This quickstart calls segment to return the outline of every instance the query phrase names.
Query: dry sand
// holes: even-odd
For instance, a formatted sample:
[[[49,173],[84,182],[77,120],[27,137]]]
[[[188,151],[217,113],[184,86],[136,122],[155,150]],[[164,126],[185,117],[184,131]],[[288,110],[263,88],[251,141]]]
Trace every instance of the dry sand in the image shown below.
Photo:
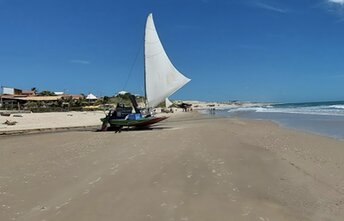
[[[0,133],[6,131],[29,130],[37,129],[56,128],[67,127],[90,126],[99,125],[101,124],[100,119],[105,116],[104,112],[100,111],[91,111],[87,112],[62,112],[40,113],[29,113],[11,114],[11,117],[0,116]],[[15,125],[8,125],[2,124],[7,120],[11,121],[15,121],[18,123]],[[16,114],[22,117],[15,117]]]
[[[95,220],[100,221],[113,220],[124,221],[167,220],[195,221],[250,220],[264,221],[283,220],[343,220],[344,214],[344,142],[328,138],[280,128],[271,122],[234,119],[210,119],[192,112],[174,117],[152,130],[123,132],[119,134],[112,132],[100,132],[82,131],[0,137],[0,220],[21,220],[30,221],[47,220],[79,221]]]

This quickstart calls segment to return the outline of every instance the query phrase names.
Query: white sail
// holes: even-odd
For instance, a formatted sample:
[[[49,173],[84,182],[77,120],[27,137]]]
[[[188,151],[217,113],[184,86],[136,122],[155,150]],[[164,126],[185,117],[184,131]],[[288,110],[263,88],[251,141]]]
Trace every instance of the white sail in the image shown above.
[[[173,103],[167,98],[165,100],[165,107],[168,108],[171,106],[172,106]]]
[[[191,80],[180,73],[173,65],[166,54],[158,36],[154,23],[152,15],[153,14],[149,14],[146,24],[145,33],[145,89],[147,101],[148,108],[153,108],[163,101],[183,86]]]

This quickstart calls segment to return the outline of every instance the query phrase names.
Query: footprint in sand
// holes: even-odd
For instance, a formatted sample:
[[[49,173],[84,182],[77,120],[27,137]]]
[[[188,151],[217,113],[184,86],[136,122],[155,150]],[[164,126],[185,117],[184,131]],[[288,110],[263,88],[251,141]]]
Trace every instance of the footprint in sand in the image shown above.
[[[103,178],[99,177],[95,180],[90,182],[89,181],[89,185],[92,185],[98,182]]]

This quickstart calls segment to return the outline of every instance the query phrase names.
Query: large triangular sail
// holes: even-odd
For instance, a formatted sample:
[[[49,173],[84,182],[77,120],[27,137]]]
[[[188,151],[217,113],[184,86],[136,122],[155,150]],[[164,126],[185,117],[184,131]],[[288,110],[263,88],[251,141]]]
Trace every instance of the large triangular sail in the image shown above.
[[[146,24],[145,33],[145,54],[144,52],[145,60],[145,94],[147,101],[148,108],[154,108],[179,89],[189,82],[190,80],[178,71],[173,65],[169,59],[161,43],[155,27],[153,19],[152,14],[149,14]]]

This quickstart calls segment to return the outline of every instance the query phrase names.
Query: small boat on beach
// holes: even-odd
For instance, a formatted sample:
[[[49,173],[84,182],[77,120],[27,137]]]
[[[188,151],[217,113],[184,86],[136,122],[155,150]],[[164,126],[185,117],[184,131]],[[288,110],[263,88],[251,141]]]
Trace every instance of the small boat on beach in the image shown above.
[[[146,127],[166,119],[168,118],[164,116],[159,117],[154,115],[152,111],[157,106],[166,99],[190,81],[190,79],[181,74],[174,66],[168,57],[162,45],[155,27],[152,14],[149,14],[146,21],[144,43],[144,55],[145,101],[145,107],[143,110],[139,109],[135,97],[131,94],[130,99],[133,107],[126,107],[122,104],[117,104],[117,108],[109,111],[105,118],[100,119],[103,122],[101,130],[107,130],[109,127],[119,131],[123,126],[132,127]]]

